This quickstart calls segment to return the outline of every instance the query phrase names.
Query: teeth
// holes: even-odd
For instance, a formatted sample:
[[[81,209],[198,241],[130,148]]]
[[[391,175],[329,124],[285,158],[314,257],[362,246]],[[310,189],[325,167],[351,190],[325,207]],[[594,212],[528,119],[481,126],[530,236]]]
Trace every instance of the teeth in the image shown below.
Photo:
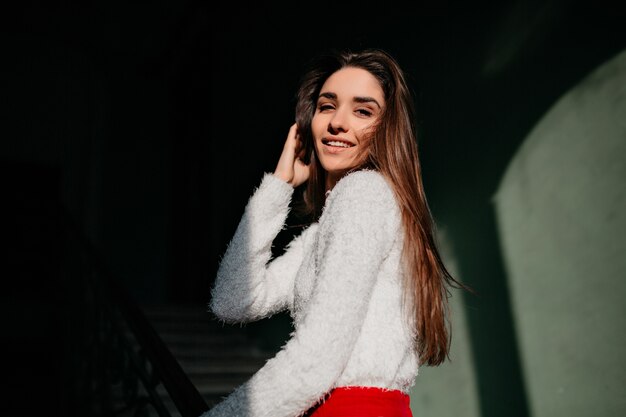
[[[349,145],[344,142],[336,141],[329,141],[327,144],[331,146],[343,147],[346,148],[350,147]]]

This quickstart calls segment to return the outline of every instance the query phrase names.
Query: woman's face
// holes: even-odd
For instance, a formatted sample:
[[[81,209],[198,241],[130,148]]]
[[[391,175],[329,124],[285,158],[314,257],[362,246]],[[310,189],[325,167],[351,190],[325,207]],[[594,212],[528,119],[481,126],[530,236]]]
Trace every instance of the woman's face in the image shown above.
[[[358,157],[366,139],[383,110],[384,104],[384,93],[376,78],[366,70],[359,68],[347,67],[339,70],[330,76],[322,86],[318,99],[315,113],[312,120],[311,125],[317,157],[333,183],[349,170],[357,165],[360,161]]]

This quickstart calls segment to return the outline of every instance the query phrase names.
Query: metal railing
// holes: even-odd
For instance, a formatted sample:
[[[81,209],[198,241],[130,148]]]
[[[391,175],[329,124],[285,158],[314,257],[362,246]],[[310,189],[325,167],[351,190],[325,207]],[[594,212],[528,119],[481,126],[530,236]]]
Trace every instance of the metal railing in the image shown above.
[[[68,235],[67,239],[70,262],[68,268],[74,301],[69,328],[71,332],[67,358],[71,370],[65,380],[68,385],[65,408],[68,416],[120,416],[197,417],[209,408],[207,404],[136,302],[120,282],[110,272],[91,243],[76,225],[69,214],[65,213]],[[168,397],[175,410],[165,404],[164,398]]]

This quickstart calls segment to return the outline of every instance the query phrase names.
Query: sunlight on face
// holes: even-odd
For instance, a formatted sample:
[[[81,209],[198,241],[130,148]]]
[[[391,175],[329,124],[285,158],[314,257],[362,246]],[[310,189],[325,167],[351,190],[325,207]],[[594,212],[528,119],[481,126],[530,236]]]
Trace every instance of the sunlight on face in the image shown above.
[[[317,156],[322,166],[327,172],[327,188],[330,187],[350,169],[355,167],[358,162],[357,157],[363,146],[365,138],[382,112],[384,105],[384,93],[376,78],[366,70],[359,68],[347,67],[337,71],[328,78],[321,89],[316,108],[311,124]]]

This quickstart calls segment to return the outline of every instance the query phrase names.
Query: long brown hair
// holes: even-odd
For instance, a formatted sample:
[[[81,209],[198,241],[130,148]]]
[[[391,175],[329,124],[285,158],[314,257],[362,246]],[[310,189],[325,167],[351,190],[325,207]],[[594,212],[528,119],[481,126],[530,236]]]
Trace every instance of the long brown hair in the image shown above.
[[[452,277],[442,261],[435,239],[435,224],[427,202],[422,181],[416,134],[414,103],[403,72],[395,59],[382,50],[368,49],[357,53],[346,51],[333,52],[317,57],[302,78],[297,94],[296,117],[299,133],[305,147],[305,162],[310,163],[311,173],[303,191],[304,208],[314,220],[321,215],[325,197],[325,172],[316,157],[311,126],[320,90],[328,77],[341,68],[354,67],[369,71],[379,82],[385,95],[385,105],[372,135],[367,141],[367,150],[361,164],[354,169],[372,168],[381,173],[392,186],[401,211],[404,234],[403,258],[405,275],[404,294],[409,317],[414,324],[416,333],[416,347],[421,363],[435,366],[441,364],[448,357],[450,345],[450,333],[447,325],[448,313],[448,286],[464,286]]]

